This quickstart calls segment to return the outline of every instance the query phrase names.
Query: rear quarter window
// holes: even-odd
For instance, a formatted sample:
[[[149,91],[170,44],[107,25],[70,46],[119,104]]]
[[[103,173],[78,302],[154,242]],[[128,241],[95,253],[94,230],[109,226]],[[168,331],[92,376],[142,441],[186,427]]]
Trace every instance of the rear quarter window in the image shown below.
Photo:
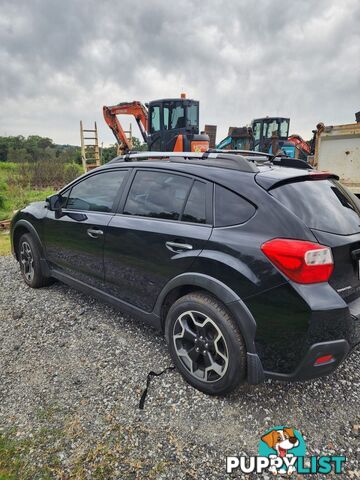
[[[360,232],[360,203],[359,199],[344,187],[337,180],[327,179],[325,180],[308,180],[290,183],[272,189],[270,193],[282,203],[286,207],[300,218],[308,227],[319,230],[337,234],[348,235]]]
[[[243,223],[250,219],[254,215],[256,210],[255,206],[239,195],[229,190],[218,185],[215,185],[215,227],[221,227],[235,225]]]

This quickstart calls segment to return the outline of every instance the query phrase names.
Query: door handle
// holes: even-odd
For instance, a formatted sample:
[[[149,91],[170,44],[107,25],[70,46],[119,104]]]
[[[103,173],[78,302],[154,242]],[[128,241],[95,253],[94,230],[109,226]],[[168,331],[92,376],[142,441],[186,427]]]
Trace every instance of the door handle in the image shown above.
[[[103,235],[104,232],[102,230],[98,229],[89,228],[88,230],[87,228],[87,233],[91,238],[95,238],[95,239],[102,235]]]
[[[181,243],[168,241],[165,243],[167,249],[173,252],[177,253],[185,251],[188,251],[193,249],[193,245]]]

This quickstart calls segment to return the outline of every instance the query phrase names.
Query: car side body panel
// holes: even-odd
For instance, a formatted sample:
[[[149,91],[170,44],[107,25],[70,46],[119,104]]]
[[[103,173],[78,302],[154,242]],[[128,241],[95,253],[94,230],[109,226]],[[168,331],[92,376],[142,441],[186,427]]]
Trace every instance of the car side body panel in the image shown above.
[[[212,227],[208,225],[189,224],[124,215],[114,215],[111,220],[106,233],[104,255],[106,292],[148,312],[152,311],[157,298],[164,286],[173,278],[186,271],[192,270],[192,263],[201,252],[211,234]],[[192,249],[177,253],[170,250],[167,245],[169,242],[185,245]]]

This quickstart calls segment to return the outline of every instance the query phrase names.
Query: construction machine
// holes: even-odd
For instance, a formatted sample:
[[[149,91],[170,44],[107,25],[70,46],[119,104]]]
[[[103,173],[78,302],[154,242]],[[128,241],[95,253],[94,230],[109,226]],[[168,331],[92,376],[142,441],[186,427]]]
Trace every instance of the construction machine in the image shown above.
[[[191,99],[187,99],[185,94],[181,94],[181,98],[175,98],[156,100],[152,101],[145,105],[138,101],[128,102],[123,102],[113,106],[104,106],[103,111],[104,119],[112,131],[118,143],[121,154],[126,153],[132,149],[131,138],[128,137],[117,116],[120,115],[130,115],[134,116],[138,126],[144,142],[146,143],[149,151],[174,151],[197,152],[206,151],[209,147],[209,137],[204,132],[199,133],[199,102]]]
[[[296,134],[289,135],[290,119],[285,117],[268,117],[268,116],[252,120],[251,125],[254,137],[254,149],[257,151],[272,152],[273,139],[277,136],[278,148],[282,150],[286,155],[292,158],[297,158],[305,160],[310,153],[310,146],[307,142],[303,140],[301,136]]]
[[[257,151],[273,153],[275,154],[281,151],[288,157],[305,160],[310,153],[311,149],[309,144],[303,140],[301,136],[296,134],[289,135],[290,119],[285,117],[270,117],[266,117],[258,118],[253,120],[250,127],[242,127],[238,128],[230,127],[228,135],[218,144],[217,148],[224,149],[248,149]]]
[[[253,133],[251,127],[229,127],[228,136],[223,139],[217,146],[218,149],[233,150],[254,150],[254,138]]]

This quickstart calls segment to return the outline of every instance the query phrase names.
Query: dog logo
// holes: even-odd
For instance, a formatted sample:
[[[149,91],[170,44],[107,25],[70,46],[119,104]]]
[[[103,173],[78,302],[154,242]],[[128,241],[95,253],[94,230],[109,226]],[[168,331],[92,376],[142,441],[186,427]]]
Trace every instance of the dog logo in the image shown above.
[[[286,473],[290,475],[296,471],[296,462],[298,457],[300,456],[304,457],[306,449],[304,441],[300,432],[288,427],[275,427],[267,432],[261,437],[261,441],[259,445],[259,455],[268,457],[271,462],[271,466],[268,470],[275,475],[279,473],[282,474]]]

